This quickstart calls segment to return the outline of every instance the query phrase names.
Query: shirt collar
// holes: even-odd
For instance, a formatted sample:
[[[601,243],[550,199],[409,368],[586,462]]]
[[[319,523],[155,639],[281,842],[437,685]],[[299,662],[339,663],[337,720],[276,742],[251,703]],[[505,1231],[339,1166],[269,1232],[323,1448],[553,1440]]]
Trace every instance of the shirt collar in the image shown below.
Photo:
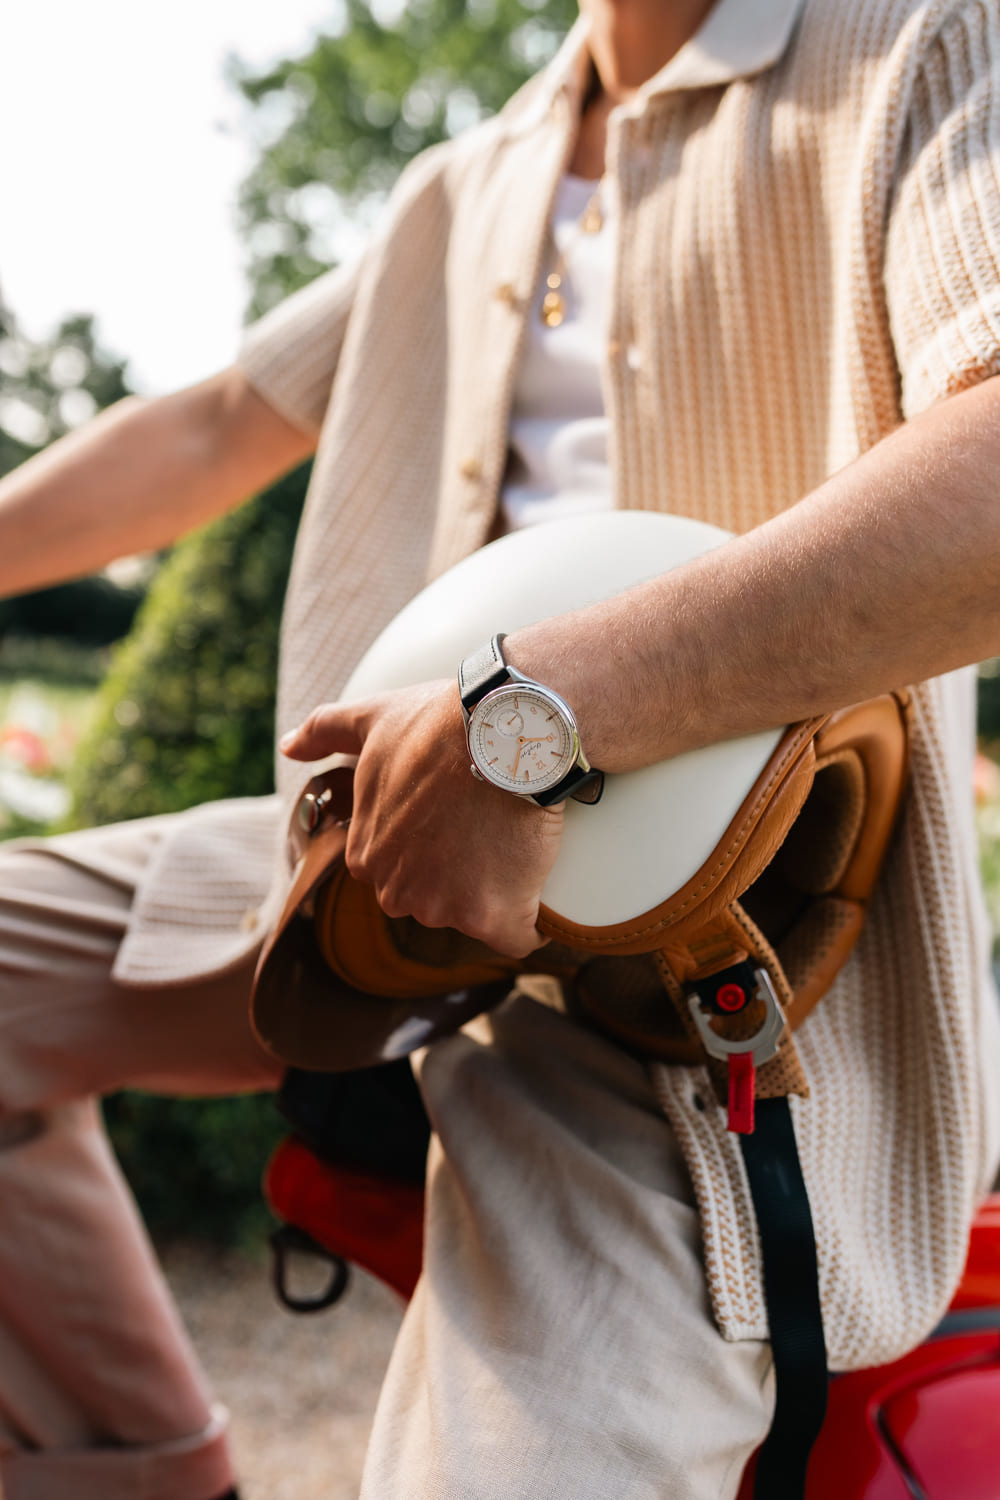
[[[779,61],[785,51],[805,0],[717,0],[699,30],[641,90],[627,108],[630,113],[641,108],[647,98],[660,93],[723,85],[764,71]],[[589,56],[587,46],[588,22],[582,17],[577,20],[544,74],[545,83],[539,103],[547,107],[563,91],[579,97],[587,81]]]

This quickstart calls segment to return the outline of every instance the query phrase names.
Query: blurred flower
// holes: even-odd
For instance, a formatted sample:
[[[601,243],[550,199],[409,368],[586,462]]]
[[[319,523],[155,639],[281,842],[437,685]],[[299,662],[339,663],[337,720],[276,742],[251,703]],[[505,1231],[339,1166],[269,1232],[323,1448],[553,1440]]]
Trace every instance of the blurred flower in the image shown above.
[[[59,777],[69,768],[78,736],[76,725],[35,686],[23,683],[11,694],[0,730],[0,828],[9,821],[8,814],[42,825],[64,818],[69,810],[70,796]]]
[[[30,771],[39,773],[48,770],[51,765],[51,757],[47,745],[37,734],[24,726],[7,724],[0,728],[0,751],[4,759],[13,761]]]

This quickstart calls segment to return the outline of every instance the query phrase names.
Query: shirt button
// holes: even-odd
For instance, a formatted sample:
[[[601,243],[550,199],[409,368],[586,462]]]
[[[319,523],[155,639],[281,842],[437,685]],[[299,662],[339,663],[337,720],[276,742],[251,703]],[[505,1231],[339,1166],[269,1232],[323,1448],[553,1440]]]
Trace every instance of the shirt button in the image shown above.
[[[459,466],[459,473],[465,479],[471,481],[476,481],[482,476],[482,466],[480,461],[477,457],[469,456],[462,461]]]
[[[518,305],[519,299],[514,285],[509,282],[502,282],[494,289],[493,298],[507,307],[513,308]]]
[[[621,351],[622,346],[619,340],[615,339],[610,339],[607,345],[607,351],[608,357],[614,359],[618,357]]]
[[[636,344],[630,344],[626,352],[626,363],[629,370],[634,373],[638,372],[641,367],[643,362],[642,351]]]

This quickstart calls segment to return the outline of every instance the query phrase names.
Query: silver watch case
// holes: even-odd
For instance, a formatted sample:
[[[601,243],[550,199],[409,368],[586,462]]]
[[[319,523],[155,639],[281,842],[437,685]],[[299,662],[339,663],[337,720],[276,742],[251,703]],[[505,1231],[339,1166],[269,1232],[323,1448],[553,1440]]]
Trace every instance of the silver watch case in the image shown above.
[[[553,690],[508,667],[508,681],[486,694],[474,706],[467,718],[467,739],[473,774],[504,791],[533,800],[536,794],[548,792],[576,768],[586,771],[591,769],[582,752],[579,733],[575,718],[569,705]],[[477,743],[479,729],[500,702],[519,690],[532,693],[542,699],[559,717],[570,742],[569,758],[562,758],[549,776],[540,775],[532,781],[530,790],[522,791],[508,779],[498,777],[483,756]]]

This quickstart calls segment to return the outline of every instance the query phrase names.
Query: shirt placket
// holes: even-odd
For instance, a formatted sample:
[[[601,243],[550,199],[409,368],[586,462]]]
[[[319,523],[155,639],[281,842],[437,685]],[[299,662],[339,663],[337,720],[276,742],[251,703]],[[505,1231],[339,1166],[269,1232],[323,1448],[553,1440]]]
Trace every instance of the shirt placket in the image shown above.
[[[486,352],[473,373],[461,381],[456,394],[462,405],[452,431],[458,435],[446,459],[442,500],[429,569],[432,578],[489,540],[507,461],[509,423],[519,361],[546,251],[549,223],[560,179],[567,166],[575,131],[575,103],[568,90],[561,90],[553,99],[545,126],[511,142],[503,168],[511,181],[509,219],[502,242],[492,250],[489,264],[479,270],[490,282],[482,347]]]

